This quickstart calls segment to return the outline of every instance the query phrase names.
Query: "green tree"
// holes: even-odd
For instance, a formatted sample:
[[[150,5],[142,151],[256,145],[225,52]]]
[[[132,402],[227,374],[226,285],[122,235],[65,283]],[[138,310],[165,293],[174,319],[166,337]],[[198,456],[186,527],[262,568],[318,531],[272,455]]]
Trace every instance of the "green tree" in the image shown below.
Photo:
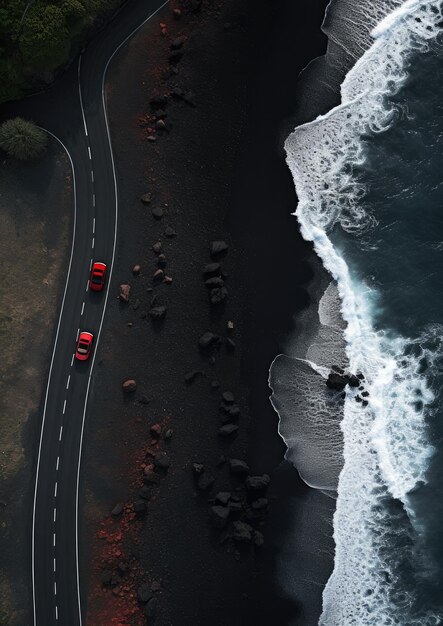
[[[25,65],[38,70],[53,70],[67,61],[69,55],[70,45],[69,33],[66,25],[64,13],[61,8],[51,5],[46,6],[34,5],[28,12],[23,22],[21,34],[19,38],[19,47]]]
[[[32,160],[43,156],[47,148],[47,137],[45,133],[32,122],[17,117],[6,121],[0,127],[0,147],[10,156],[20,160]]]

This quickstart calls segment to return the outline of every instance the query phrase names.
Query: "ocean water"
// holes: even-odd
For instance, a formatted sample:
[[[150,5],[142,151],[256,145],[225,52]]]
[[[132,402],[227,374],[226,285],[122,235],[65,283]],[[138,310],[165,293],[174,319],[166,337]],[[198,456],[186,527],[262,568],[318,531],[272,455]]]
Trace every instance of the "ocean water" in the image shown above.
[[[288,415],[293,401],[293,427],[286,418],[281,431],[290,448],[290,458],[311,487],[338,492],[334,521],[335,559],[333,572],[324,591],[320,626],[428,626],[443,623],[443,14],[442,3],[435,0],[409,0],[394,9],[373,31],[374,43],[357,62],[341,86],[342,104],[326,115],[297,128],[286,141],[287,162],[294,177],[299,202],[296,213],[304,237],[313,242],[316,253],[334,280],[330,289],[338,293],[344,329],[328,302],[338,301],[327,289],[321,301],[320,328],[304,360],[277,361],[273,368],[274,406]],[[319,397],[318,382],[336,362],[330,348],[331,329],[344,337],[346,358],[351,371],[364,374],[363,390],[347,390],[345,399]],[[278,388],[291,386],[291,368],[306,380],[282,399]],[[314,387],[317,394],[307,411],[299,411],[296,402],[302,393],[305,402]],[[367,407],[355,397],[367,392]]]

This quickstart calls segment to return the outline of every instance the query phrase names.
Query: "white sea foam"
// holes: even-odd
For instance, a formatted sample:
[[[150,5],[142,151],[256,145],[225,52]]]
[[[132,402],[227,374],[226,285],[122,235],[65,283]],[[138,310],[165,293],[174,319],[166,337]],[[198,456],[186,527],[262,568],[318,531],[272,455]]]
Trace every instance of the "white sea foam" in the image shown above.
[[[430,612],[417,616],[409,612],[410,597],[396,586],[394,577],[396,556],[386,550],[397,530],[383,503],[389,496],[404,504],[399,515],[408,515],[413,527],[414,519],[408,495],[420,482],[424,482],[432,449],[426,437],[425,416],[429,414],[433,396],[428,381],[420,368],[420,355],[428,358],[431,371],[435,346],[433,340],[442,329],[431,329],[426,337],[404,338],[389,338],[373,329],[372,314],[376,293],[367,286],[353,281],[347,264],[334,247],[327,233],[338,222],[345,231],[358,233],[371,228],[374,217],[365,213],[360,202],[365,190],[355,175],[355,168],[363,164],[365,157],[362,138],[369,133],[379,133],[390,127],[398,112],[387,99],[399,91],[407,76],[407,64],[412,52],[425,51],[437,35],[439,22],[443,20],[441,4],[435,0],[408,0],[380,23],[374,30],[375,43],[357,62],[342,84],[342,104],[326,115],[296,129],[286,142],[287,161],[295,181],[299,203],[296,213],[304,237],[313,242],[317,254],[336,281],[342,304],[342,314],[346,322],[345,337],[351,371],[363,371],[371,401],[366,409],[353,400],[353,392],[349,392],[345,404],[342,428],[344,439],[344,466],[339,478],[337,508],[334,520],[334,537],[336,544],[334,571],[324,591],[321,626],[430,626],[441,622],[441,617]],[[398,533],[403,532],[404,525],[398,524]]]

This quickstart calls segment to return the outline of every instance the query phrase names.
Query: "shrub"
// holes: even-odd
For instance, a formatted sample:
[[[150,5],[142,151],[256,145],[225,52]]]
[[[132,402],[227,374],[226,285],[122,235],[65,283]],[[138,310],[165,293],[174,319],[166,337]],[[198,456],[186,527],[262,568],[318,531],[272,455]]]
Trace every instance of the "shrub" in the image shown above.
[[[8,155],[20,160],[32,160],[43,156],[47,148],[47,137],[45,133],[32,122],[17,117],[6,121],[0,126],[0,146]]]
[[[69,55],[70,45],[69,35],[63,12],[60,8],[52,5],[48,6],[34,5],[27,13],[22,26],[22,30],[19,40],[19,48],[25,65],[38,70],[51,71],[67,61]]]

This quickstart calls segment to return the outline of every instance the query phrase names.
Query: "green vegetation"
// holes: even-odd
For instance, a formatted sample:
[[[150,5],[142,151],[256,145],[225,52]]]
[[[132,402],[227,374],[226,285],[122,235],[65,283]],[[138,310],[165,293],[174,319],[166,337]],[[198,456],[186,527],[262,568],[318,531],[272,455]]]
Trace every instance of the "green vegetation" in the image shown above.
[[[0,127],[0,146],[8,155],[20,160],[33,160],[43,156],[47,147],[47,137],[45,133],[32,122],[24,120],[18,117],[17,118],[5,121]]]
[[[78,42],[98,17],[111,12],[122,0],[8,0],[0,3],[0,102],[19,98],[38,80],[50,78],[50,73],[68,61],[71,48],[71,42],[75,36]]]

